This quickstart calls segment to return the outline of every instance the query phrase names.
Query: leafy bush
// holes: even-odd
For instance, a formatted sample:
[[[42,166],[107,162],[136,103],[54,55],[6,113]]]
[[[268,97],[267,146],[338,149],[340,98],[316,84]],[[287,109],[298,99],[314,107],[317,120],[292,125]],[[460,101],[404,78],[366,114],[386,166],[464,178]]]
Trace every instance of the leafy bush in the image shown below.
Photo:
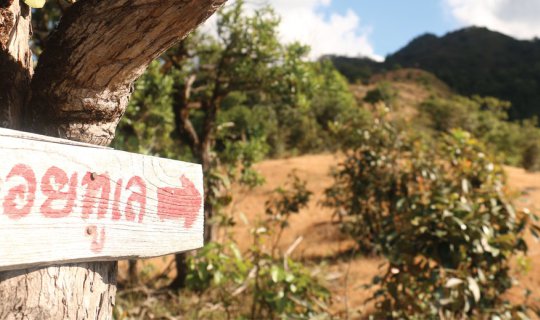
[[[397,164],[404,147],[401,135],[390,124],[376,119],[373,123],[372,128],[340,133],[347,137],[349,144],[344,147],[350,147],[353,143],[359,146],[354,150],[347,150],[347,157],[338,170],[333,173],[335,181],[334,186],[326,191],[327,198],[326,205],[335,209],[336,214],[342,222],[342,227],[345,232],[354,235],[364,253],[382,252],[382,248],[376,248],[379,242],[376,238],[384,232],[384,226],[380,224],[386,214],[384,208],[386,204],[397,202],[394,182],[399,174],[399,170]],[[369,175],[373,179],[366,179]],[[352,195],[359,195],[357,198]]]
[[[528,171],[540,171],[540,142],[536,141],[533,141],[524,149],[522,157],[522,166]]]
[[[175,292],[163,287],[170,281],[166,271],[164,275],[155,277],[142,277],[143,286],[125,288],[118,293],[114,314],[115,319],[164,319],[179,316],[184,319],[330,319],[326,305],[330,298],[330,293],[317,278],[318,268],[311,268],[298,261],[294,261],[290,256],[301,241],[296,241],[283,253],[278,248],[283,230],[287,227],[290,216],[296,214],[308,204],[311,194],[305,183],[294,176],[290,187],[277,189],[266,203],[266,209],[263,219],[251,227],[251,237],[240,241],[250,241],[251,245],[242,252],[229,227],[235,223],[231,217],[223,220],[221,231],[225,231],[225,237],[223,241],[209,243],[195,254],[188,256],[187,269],[186,288]]]
[[[295,178],[293,181],[292,190],[278,189],[274,198],[268,201],[266,207],[266,218],[252,229],[252,244],[245,254],[241,252],[231,236],[225,243],[211,243],[188,260],[187,287],[205,297],[209,297],[215,305],[219,306],[216,311],[202,310],[200,316],[208,318],[224,311],[228,318],[273,319],[277,318],[296,319],[310,319],[317,315],[325,315],[325,303],[329,297],[329,293],[309,271],[306,267],[290,258],[288,253],[278,253],[277,244],[291,214],[298,213],[309,201],[311,193],[305,188],[305,183]]]
[[[397,97],[397,93],[392,87],[390,83],[386,82],[380,82],[375,89],[369,90],[364,98],[365,102],[373,104],[380,102],[382,102],[389,106],[393,105]]]
[[[454,130],[444,135],[438,143],[395,130],[391,123],[380,117],[370,129],[357,131],[357,146],[347,153],[346,159],[334,173],[335,183],[327,192],[326,204],[333,207],[341,218],[342,228],[356,239],[364,251],[373,251],[387,257],[388,263],[384,276],[373,279],[373,283],[380,287],[373,297],[377,307],[376,317],[421,319],[479,317],[496,316],[507,319],[524,315],[520,307],[509,305],[501,296],[513,285],[509,271],[509,259],[527,248],[522,237],[527,215],[516,212],[504,193],[505,179],[503,171],[487,153],[484,146],[467,132]]]
[[[239,182],[252,187],[263,182],[251,165],[268,156],[313,152],[333,148],[335,144],[328,132],[329,124],[350,117],[362,117],[347,83],[328,61],[308,61],[309,47],[297,43],[289,44],[280,43],[278,35],[279,18],[270,7],[265,6],[252,11],[245,9],[245,1],[239,0],[225,7],[217,14],[217,29],[215,34],[195,32],[156,60],[137,83],[133,98],[118,128],[114,146],[120,149],[201,163],[205,176],[204,186],[205,196],[206,238],[211,240],[214,222],[222,220],[218,213],[232,201],[231,182]],[[179,255],[177,262],[179,276],[173,285],[180,288],[184,283],[181,259]]]
[[[122,119],[117,129],[116,139],[113,142],[113,147],[127,151],[172,158],[178,158],[180,151],[176,143],[169,138],[174,129],[174,117],[171,106],[174,79],[170,76],[162,74],[160,70],[160,63],[155,61],[149,65],[147,70],[136,83],[135,88],[125,115]]]
[[[169,50],[154,63],[138,82],[131,102],[117,132],[115,147],[132,151],[143,152],[205,163],[205,167],[226,162],[226,146],[237,142],[248,143],[253,139],[263,146],[266,155],[277,156],[292,154],[315,152],[334,148],[335,143],[328,131],[331,123],[343,121],[352,117],[361,118],[364,113],[357,105],[346,80],[328,60],[308,61],[309,47],[298,43],[286,44],[280,43],[278,37],[279,18],[270,7],[262,7],[247,14],[244,1],[235,1],[233,5],[224,7],[217,15],[218,26],[216,34],[194,33],[177,46]]]
[[[494,153],[506,164],[520,166],[524,164],[525,150],[531,146],[531,141],[535,142],[540,141],[540,132],[536,118],[517,122],[508,121],[507,111],[510,107],[510,103],[489,97],[479,97],[467,98],[459,96],[453,96],[449,98],[441,98],[435,97],[426,101],[419,106],[421,117],[426,122],[428,127],[440,132],[449,132],[454,129],[462,129],[470,132],[477,138],[484,142],[490,151]],[[533,156],[534,149],[529,149],[529,156]]]

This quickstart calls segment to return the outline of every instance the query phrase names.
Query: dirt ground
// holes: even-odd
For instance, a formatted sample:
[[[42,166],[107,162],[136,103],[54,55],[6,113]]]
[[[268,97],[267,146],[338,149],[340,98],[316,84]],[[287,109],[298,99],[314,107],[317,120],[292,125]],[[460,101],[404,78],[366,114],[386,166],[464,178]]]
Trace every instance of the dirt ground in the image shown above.
[[[240,244],[249,245],[249,226],[244,223],[252,224],[260,214],[264,214],[264,204],[273,190],[286,182],[289,174],[294,170],[300,178],[307,180],[309,189],[314,193],[309,207],[291,218],[289,228],[285,231],[280,245],[282,250],[287,250],[297,239],[302,238],[301,244],[295,249],[293,257],[307,261],[322,262],[323,277],[335,296],[331,309],[342,316],[348,313],[350,318],[358,318],[367,313],[371,306],[364,303],[371,293],[362,286],[371,282],[372,277],[379,273],[383,260],[379,258],[362,258],[350,259],[350,250],[353,245],[351,241],[340,235],[338,227],[333,220],[331,210],[322,207],[320,203],[323,198],[325,189],[333,183],[328,173],[331,167],[339,161],[335,155],[325,154],[322,155],[310,155],[286,159],[264,161],[255,167],[266,177],[266,185],[249,191],[239,189],[235,190],[236,200],[232,208],[238,222],[233,231]],[[519,208],[528,207],[532,212],[540,213],[540,173],[532,174],[520,169],[508,167],[509,184],[512,191],[518,197],[516,203]],[[540,301],[540,265],[540,245],[528,235],[530,266],[529,272],[523,273],[514,268],[519,283],[508,295],[513,302],[521,303],[524,299],[523,292],[526,287],[534,293],[528,300]],[[163,270],[170,259],[159,258],[143,263],[147,266],[151,265],[157,273]],[[120,275],[125,275],[126,264],[122,264]]]
[[[346,309],[353,316],[366,311],[370,307],[364,305],[364,301],[372,294],[361,286],[371,283],[371,279],[378,273],[378,267],[383,261],[377,258],[350,259],[350,251],[354,243],[341,235],[339,228],[332,217],[332,209],[325,208],[321,205],[324,195],[324,190],[332,185],[332,179],[329,174],[330,168],[340,161],[335,155],[326,154],[322,155],[310,155],[293,158],[266,161],[257,165],[257,169],[263,174],[266,179],[265,185],[241,196],[235,204],[237,208],[236,212],[243,212],[252,221],[256,220],[258,214],[264,214],[264,203],[273,190],[283,185],[288,179],[289,174],[294,171],[302,179],[307,181],[307,188],[314,193],[308,207],[297,215],[291,217],[290,226],[284,233],[280,247],[284,251],[300,237],[304,239],[294,252],[293,257],[308,260],[323,261],[327,264],[324,277],[327,285],[332,290],[334,298],[332,310],[341,313]],[[240,239],[247,237],[248,228],[239,224],[235,228],[234,234]]]
[[[525,290],[530,290],[532,294],[528,299],[529,303],[534,304],[536,308],[540,307],[540,273],[537,271],[540,270],[540,243],[529,233],[527,233],[526,240],[529,248],[528,255],[528,266],[526,272],[521,272],[522,268],[514,267],[513,271],[518,282],[514,288],[509,293],[509,299],[515,303],[523,303],[525,300],[524,294]],[[540,173],[529,173],[519,168],[505,167],[508,176],[508,180],[511,191],[515,193],[517,198],[515,201],[516,206],[520,209],[526,208],[535,214],[540,215]],[[534,319],[540,319],[539,316]],[[517,262],[513,263],[517,266]]]

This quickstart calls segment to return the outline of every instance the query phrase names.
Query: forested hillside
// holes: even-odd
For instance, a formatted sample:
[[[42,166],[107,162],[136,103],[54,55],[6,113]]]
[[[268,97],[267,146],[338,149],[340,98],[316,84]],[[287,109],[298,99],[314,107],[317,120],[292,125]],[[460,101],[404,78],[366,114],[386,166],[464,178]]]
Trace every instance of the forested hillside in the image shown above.
[[[509,116],[513,119],[523,119],[540,115],[540,41],[536,40],[528,41],[520,41],[500,33],[491,31],[485,28],[471,27],[446,34],[442,37],[438,37],[432,34],[427,34],[420,36],[413,40],[406,46],[397,52],[388,56],[385,62],[379,63],[362,58],[357,59],[338,57],[331,57],[337,67],[350,81],[366,80],[372,73],[404,67],[418,68],[431,72],[459,93],[468,96],[474,95],[491,96],[511,102],[512,106],[509,110]]]

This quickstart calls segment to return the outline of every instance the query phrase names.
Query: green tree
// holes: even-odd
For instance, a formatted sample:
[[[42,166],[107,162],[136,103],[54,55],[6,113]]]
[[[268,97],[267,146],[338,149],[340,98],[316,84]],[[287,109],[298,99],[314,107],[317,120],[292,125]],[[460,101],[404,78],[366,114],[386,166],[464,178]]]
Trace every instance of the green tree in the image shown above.
[[[364,101],[368,103],[374,104],[380,102],[384,102],[387,106],[392,107],[396,99],[397,95],[396,90],[392,88],[391,84],[387,82],[382,82],[377,84],[377,87],[367,92],[365,98],[364,96]]]
[[[434,142],[397,129],[383,117],[377,117],[371,128],[351,133],[356,135],[357,145],[349,149],[345,160],[334,173],[335,184],[327,192],[326,204],[332,207],[340,217],[343,230],[355,238],[363,251],[382,254],[388,261],[384,274],[372,282],[379,287],[373,297],[377,307],[377,317],[423,319],[476,317],[481,318],[495,316],[506,319],[522,316],[525,308],[511,305],[501,297],[513,285],[509,269],[510,259],[528,249],[522,237],[529,214],[517,212],[504,192],[505,178],[503,170],[489,154],[483,144],[464,131],[452,130]]]
[[[510,107],[510,103],[490,97],[477,97],[467,98],[455,95],[447,98],[434,97],[422,103],[419,107],[421,121],[429,128],[439,132],[449,132],[454,129],[462,129],[472,133],[475,137],[484,142],[488,149],[495,154],[506,164],[520,166],[526,163],[524,157],[534,157],[535,149],[530,146],[540,140],[540,131],[536,118],[518,122],[508,120],[507,111]]]
[[[150,64],[148,69],[136,83],[134,93],[131,99],[124,118],[120,123],[117,129],[117,136],[113,143],[113,147],[136,153],[158,156],[169,158],[179,158],[181,151],[180,147],[175,141],[169,138],[175,129],[173,110],[171,109],[174,80],[170,75],[161,73],[161,62],[155,61]]]
[[[177,46],[165,53],[140,80],[134,98],[119,128],[116,147],[200,162],[205,173],[205,213],[207,218],[206,239],[210,241],[213,226],[221,221],[220,212],[231,200],[230,185],[234,181],[253,186],[261,183],[261,179],[252,168],[253,164],[269,154],[276,155],[294,149],[300,153],[334,147],[327,133],[329,124],[352,117],[360,118],[361,110],[354,105],[354,100],[346,82],[327,61],[311,62],[307,60],[308,47],[295,43],[287,46],[279,42],[277,31],[279,20],[271,8],[264,7],[248,14],[244,9],[244,1],[237,1],[218,14],[217,35],[198,33],[193,34]],[[177,261],[179,278],[172,285],[178,287],[183,285],[185,275],[184,258],[179,254]],[[175,147],[166,136],[173,138]],[[175,127],[171,132],[171,118]]]
[[[273,76],[282,48],[278,41],[276,28],[279,22],[272,9],[264,8],[256,11],[251,15],[244,14],[243,1],[237,1],[234,5],[219,12],[217,26],[217,37],[201,34],[193,35],[176,48],[166,53],[164,57],[166,72],[170,73],[175,79],[172,107],[174,115],[176,136],[188,147],[192,158],[202,164],[205,175],[205,214],[207,221],[204,238],[208,241],[212,239],[213,219],[219,213],[219,209],[230,202],[231,196],[228,188],[231,179],[237,178],[238,173],[244,176],[254,174],[250,167],[253,160],[261,156],[255,151],[264,151],[264,148],[252,148],[254,140],[240,140],[222,139],[233,135],[227,135],[228,128],[235,123],[218,123],[224,107],[234,99],[235,93],[241,92],[248,101],[263,100],[265,92],[275,80]],[[175,288],[184,286],[186,272],[185,255],[176,256],[178,276],[172,284]],[[219,137],[221,144],[217,145]]]
[[[540,143],[537,141],[533,141],[526,147],[525,148],[523,153],[522,164],[525,169],[529,171],[536,171],[540,170]]]

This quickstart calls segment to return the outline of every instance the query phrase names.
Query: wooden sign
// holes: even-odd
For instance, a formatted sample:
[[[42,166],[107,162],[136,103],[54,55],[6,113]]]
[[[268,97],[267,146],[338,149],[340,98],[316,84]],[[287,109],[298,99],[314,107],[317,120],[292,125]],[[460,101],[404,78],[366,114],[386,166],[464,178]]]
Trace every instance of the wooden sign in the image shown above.
[[[203,191],[202,170],[200,165],[128,153],[81,143],[4,129],[0,129],[0,270],[20,269],[32,266],[88,261],[118,260],[124,258],[137,258],[152,257],[200,248],[203,244]]]

